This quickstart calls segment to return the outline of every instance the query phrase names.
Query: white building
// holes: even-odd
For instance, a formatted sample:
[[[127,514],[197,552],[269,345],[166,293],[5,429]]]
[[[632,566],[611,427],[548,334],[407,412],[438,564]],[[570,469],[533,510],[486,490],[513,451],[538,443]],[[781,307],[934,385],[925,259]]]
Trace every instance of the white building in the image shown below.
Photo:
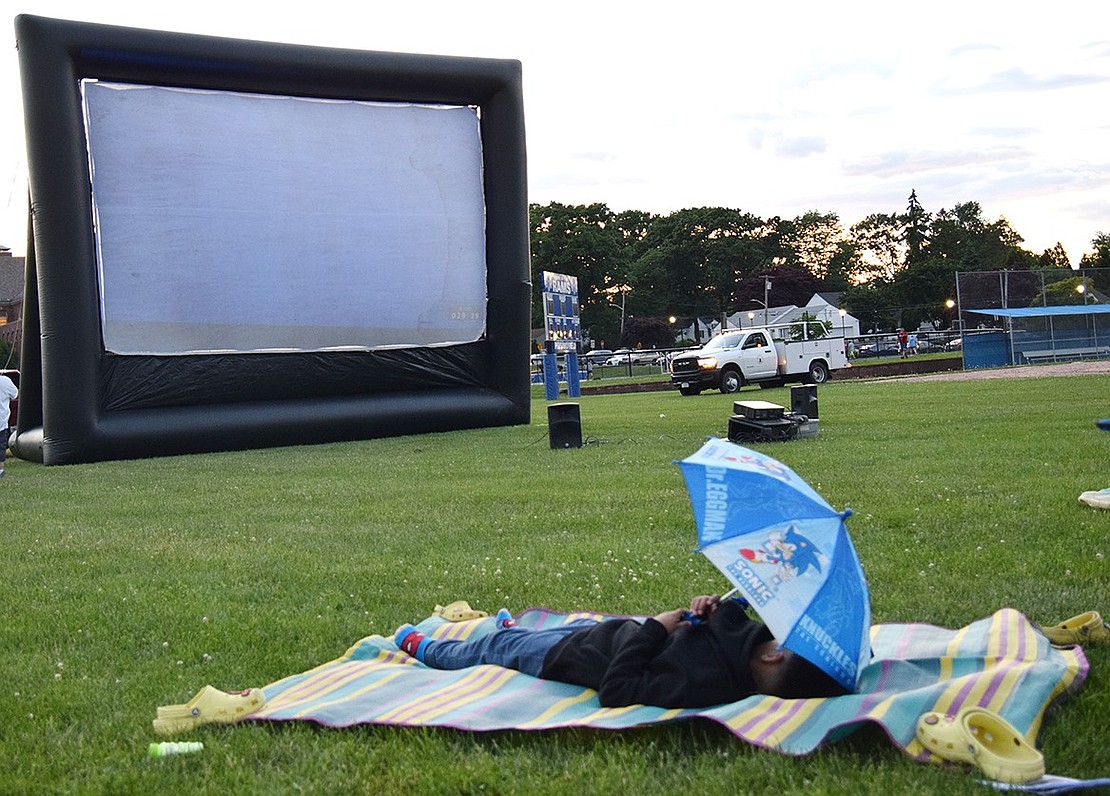
[[[792,305],[756,309],[732,314],[726,318],[727,328],[750,328],[756,326],[770,326],[793,323],[800,320],[803,315],[828,324],[833,336],[856,337],[860,334],[859,320],[838,306],[840,293],[816,293],[804,307]],[[676,338],[704,342],[721,330],[720,320],[698,318],[696,337],[693,323],[677,331]]]

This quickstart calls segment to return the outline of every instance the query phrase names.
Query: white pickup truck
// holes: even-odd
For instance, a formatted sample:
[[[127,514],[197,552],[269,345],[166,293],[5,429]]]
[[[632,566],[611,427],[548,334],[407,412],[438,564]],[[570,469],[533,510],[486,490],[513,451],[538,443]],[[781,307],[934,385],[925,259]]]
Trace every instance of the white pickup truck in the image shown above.
[[[670,367],[672,384],[684,395],[697,395],[703,390],[717,388],[723,393],[735,393],[747,383],[760,383],[767,386],[779,386],[787,382],[807,381],[816,384],[825,384],[833,370],[849,366],[845,352],[843,338],[828,336],[796,340],[776,339],[775,332],[784,336],[805,334],[806,324],[781,327],[767,327],[727,330],[716,335],[702,348],[675,356]]]

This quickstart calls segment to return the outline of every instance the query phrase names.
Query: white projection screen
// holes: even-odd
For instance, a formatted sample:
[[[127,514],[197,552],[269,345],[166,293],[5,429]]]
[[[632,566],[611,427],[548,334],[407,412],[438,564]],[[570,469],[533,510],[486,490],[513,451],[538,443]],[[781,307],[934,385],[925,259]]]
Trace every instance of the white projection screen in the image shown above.
[[[486,283],[481,144],[476,108],[322,100],[310,98],[193,90],[84,80],[82,86],[90,163],[105,350],[119,354],[175,354],[217,351],[314,350],[475,342],[484,332]],[[191,252],[184,263],[177,253]]]
[[[521,67],[519,61],[335,49],[133,29],[21,15],[15,21],[27,138],[30,211],[18,426],[9,446],[17,456],[49,465],[336,441],[526,423],[530,420],[528,211]]]

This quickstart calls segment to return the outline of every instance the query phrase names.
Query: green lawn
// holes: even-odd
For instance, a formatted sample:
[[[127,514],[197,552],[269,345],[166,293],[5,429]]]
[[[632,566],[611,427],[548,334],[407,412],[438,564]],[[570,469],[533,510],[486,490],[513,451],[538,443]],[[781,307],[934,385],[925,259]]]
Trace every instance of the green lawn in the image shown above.
[[[692,514],[675,460],[693,452],[708,434],[723,436],[735,397],[790,403],[786,388],[684,397],[673,391],[582,397],[583,449],[551,451],[546,440],[546,404],[536,399],[532,425],[341,444],[51,468],[10,460],[0,490],[3,508],[0,663],[7,676],[0,702],[0,793],[739,793],[987,793],[969,772],[919,765],[905,758],[877,731],[865,730],[810,757],[795,759],[748,747],[717,727],[698,723],[619,733],[572,731],[488,734],[384,728],[329,730],[312,726],[256,725],[206,727],[182,739],[205,741],[202,754],[152,761],[144,756],[156,705],[183,702],[207,682],[224,689],[259,686],[334,658],[360,637],[421,618],[436,604],[463,597],[482,609],[544,607],[642,614],[684,604],[692,594],[728,588],[712,566],[693,553]],[[1110,486],[1110,437],[1093,424],[1110,413],[1110,376],[955,382],[832,382],[819,390],[820,432],[816,438],[760,447],[794,468],[837,508],[853,507],[849,526],[870,581],[875,620],[963,625],[1009,604],[1046,623],[1092,608],[1110,610],[1110,515],[1077,503],[1079,492]],[[1110,647],[1087,649],[1093,672],[1076,698],[1047,718],[1040,742],[1050,773],[1082,777],[1110,776],[1109,679]]]

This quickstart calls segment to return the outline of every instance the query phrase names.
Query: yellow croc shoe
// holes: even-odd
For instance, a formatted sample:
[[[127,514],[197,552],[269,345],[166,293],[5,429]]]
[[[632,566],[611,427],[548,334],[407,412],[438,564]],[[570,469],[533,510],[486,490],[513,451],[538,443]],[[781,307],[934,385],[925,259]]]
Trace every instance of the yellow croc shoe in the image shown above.
[[[975,764],[989,779],[1010,784],[1027,783],[1041,778],[1045,772],[1044,758],[1014,727],[994,712],[975,706],[961,708],[955,716],[932,712],[922,715],[917,723],[916,735],[921,744],[936,756],[948,761]]]
[[[223,692],[209,685],[205,687],[186,704],[163,706],[157,708],[157,717],[153,722],[154,731],[162,735],[171,735],[187,731],[207,723],[231,723],[250,715],[263,707],[266,700],[262,690],[257,688],[240,691]]]
[[[460,600],[452,602],[445,606],[439,605],[435,605],[434,614],[438,615],[451,622],[458,622],[489,617],[489,613],[472,609],[468,602]]]
[[[1054,644],[1061,645],[1085,644],[1090,642],[1101,643],[1110,643],[1110,629],[1097,611],[1088,611],[1052,626],[1040,627],[1041,632]]]

